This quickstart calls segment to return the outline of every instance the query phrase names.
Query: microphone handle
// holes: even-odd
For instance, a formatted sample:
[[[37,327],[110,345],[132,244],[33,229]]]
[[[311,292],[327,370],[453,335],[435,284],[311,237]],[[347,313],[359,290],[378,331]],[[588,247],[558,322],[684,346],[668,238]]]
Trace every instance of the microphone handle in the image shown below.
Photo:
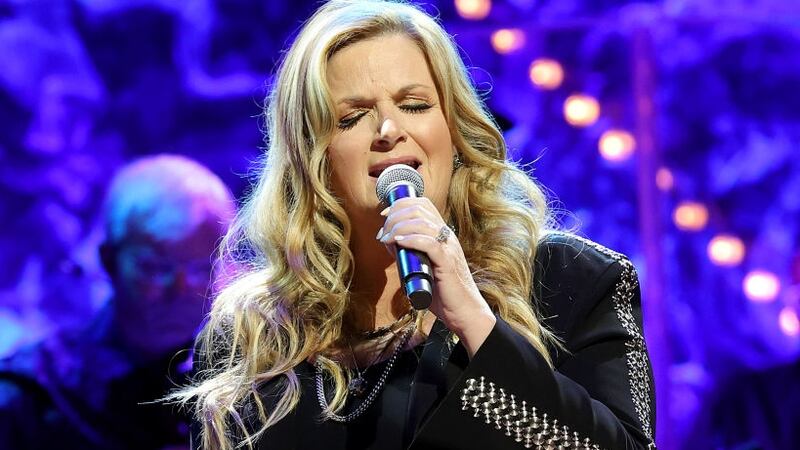
[[[433,287],[433,274],[430,260],[424,252],[402,248],[398,248],[396,254],[397,265],[401,284],[407,297],[414,308],[418,310],[427,309],[432,301]],[[388,191],[386,200],[389,205],[402,198],[417,197],[414,187],[410,184],[404,183],[399,183]]]
[[[406,295],[413,307],[418,310],[426,309],[431,305],[433,286],[432,288],[433,277],[430,262],[426,254],[422,252],[408,249],[401,248],[397,250],[397,258],[398,268],[400,275],[400,280]]]

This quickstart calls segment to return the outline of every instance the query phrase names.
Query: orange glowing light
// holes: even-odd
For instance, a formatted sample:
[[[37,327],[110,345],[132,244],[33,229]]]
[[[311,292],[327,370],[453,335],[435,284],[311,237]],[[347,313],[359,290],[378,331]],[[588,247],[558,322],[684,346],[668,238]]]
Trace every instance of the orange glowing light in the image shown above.
[[[578,127],[584,127],[594,124],[598,119],[600,112],[600,106],[596,99],[590,96],[581,94],[575,94],[567,98],[564,104],[564,115],[567,122],[572,125]]]
[[[776,299],[780,290],[780,282],[777,276],[769,272],[761,270],[754,270],[747,274],[744,279],[743,284],[744,293],[751,301],[758,302],[771,302]]]
[[[525,44],[525,34],[520,29],[499,29],[492,34],[491,39],[494,50],[501,54],[506,54],[520,49]]]
[[[663,191],[668,191],[672,189],[674,185],[674,178],[672,173],[667,167],[659,168],[656,174],[656,184],[659,189]]]
[[[492,5],[491,0],[455,0],[456,11],[462,18],[470,20],[480,20],[487,17],[491,9]]]
[[[533,61],[530,66],[529,71],[529,78],[534,85],[545,90],[552,90],[557,88],[562,84],[564,76],[564,72],[561,64],[554,60],[546,58],[541,58]]]
[[[779,312],[779,324],[782,331],[785,335],[793,337],[800,335],[800,320],[796,311],[791,306],[786,306]]]
[[[635,149],[635,139],[631,133],[623,130],[608,130],[601,135],[598,146],[601,156],[607,160],[614,162],[619,162],[628,159],[633,153]]]
[[[745,254],[745,246],[741,239],[731,235],[721,234],[712,238],[707,247],[707,252],[710,259],[714,264],[721,266],[734,266],[741,263]]]
[[[673,221],[679,229],[686,231],[697,231],[703,229],[707,224],[709,215],[707,208],[703,204],[695,202],[684,202],[679,204],[673,212]]]

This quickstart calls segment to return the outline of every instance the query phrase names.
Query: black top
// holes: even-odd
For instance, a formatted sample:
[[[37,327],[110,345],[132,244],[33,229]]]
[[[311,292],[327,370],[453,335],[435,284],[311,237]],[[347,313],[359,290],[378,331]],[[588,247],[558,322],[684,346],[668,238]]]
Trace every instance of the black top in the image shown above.
[[[348,423],[339,425],[346,428],[346,450],[401,450],[404,432],[407,425],[407,418],[406,414],[411,384],[418,365],[422,350],[422,343],[413,349],[407,350],[400,353],[380,394],[371,406],[359,417]],[[368,392],[378,381],[389,360],[375,364],[368,369],[364,375],[368,382]],[[344,408],[343,415],[351,412],[361,404],[362,400],[350,396]],[[326,392],[331,393],[332,386],[326,386]]]
[[[551,368],[541,353],[501,317],[471,360],[463,346],[448,339],[453,335],[437,320],[423,350],[405,395],[392,388],[373,407],[373,426],[366,417],[361,424],[347,427],[330,420],[321,420],[312,365],[305,361],[293,369],[299,380],[301,393],[297,407],[262,435],[257,443],[257,449],[303,450],[307,449],[346,450],[353,448],[449,449],[457,450],[541,448],[636,449],[653,448],[655,413],[652,373],[643,335],[639,285],[634,267],[627,258],[590,241],[562,233],[547,234],[538,247],[534,270],[535,306],[548,327],[560,338],[566,351],[550,348]],[[283,380],[280,376],[261,385],[258,390],[267,412],[275,403]],[[405,379],[397,372],[392,385],[401,390],[413,368],[405,360],[401,365]],[[406,410],[401,442],[396,441],[398,419],[394,412]]]

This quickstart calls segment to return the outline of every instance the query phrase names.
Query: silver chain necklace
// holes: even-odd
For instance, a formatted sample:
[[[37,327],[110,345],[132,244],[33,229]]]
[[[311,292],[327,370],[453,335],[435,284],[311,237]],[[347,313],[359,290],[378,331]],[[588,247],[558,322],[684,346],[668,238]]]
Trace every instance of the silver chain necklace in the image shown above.
[[[372,330],[360,333],[363,340],[369,340],[384,336],[385,335],[392,331],[392,329],[402,323],[411,318],[413,321],[417,316],[417,310],[413,308],[410,308],[409,311],[404,314],[392,323],[388,325]]]
[[[348,384],[348,390],[350,394],[360,399],[366,394],[368,383],[365,377],[366,372],[383,357],[387,349],[391,347],[397,337],[396,333],[392,333],[392,338],[386,343],[378,354],[374,358],[371,363],[365,366],[364,371],[360,370],[353,347],[348,339],[348,346],[350,350],[357,376],[352,378]],[[380,332],[384,334],[390,332],[392,328],[402,321],[409,319],[414,322],[417,317],[417,310],[411,308],[409,312],[405,314],[399,319],[389,326],[380,328],[374,331],[385,330]],[[366,341],[371,338],[365,338]]]
[[[366,392],[368,383],[365,377],[366,371],[379,361],[394,341],[397,335],[393,335],[391,339],[385,344],[383,348],[373,360],[365,367],[363,371],[359,368],[355,353],[348,339],[348,344],[357,376],[351,379],[348,384],[348,389],[349,393],[358,398],[362,398]]]
[[[416,321],[412,326],[405,332],[399,344],[394,350],[378,380],[363,402],[357,406],[355,410],[346,415],[341,415],[330,413],[327,417],[337,422],[349,422],[360,416],[370,407],[382,390],[392,370],[396,360],[400,353],[416,330]],[[322,363],[318,362],[315,364],[316,372],[316,387],[319,404],[323,411],[327,409],[329,405],[324,392]]]

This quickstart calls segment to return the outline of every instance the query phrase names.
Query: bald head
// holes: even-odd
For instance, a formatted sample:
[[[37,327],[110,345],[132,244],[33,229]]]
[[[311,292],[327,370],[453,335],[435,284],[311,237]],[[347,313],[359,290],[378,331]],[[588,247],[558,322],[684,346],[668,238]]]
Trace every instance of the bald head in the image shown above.
[[[158,155],[138,160],[124,167],[113,179],[105,200],[105,224],[107,240],[116,243],[133,234],[143,233],[159,239],[178,240],[209,219],[216,219],[224,228],[233,217],[235,209],[233,197],[222,181],[207,168],[188,158],[176,155]]]
[[[207,305],[210,283],[213,278],[213,256],[218,242],[225,232],[235,210],[233,197],[221,180],[205,167],[185,157],[172,155],[160,155],[141,159],[123,168],[114,178],[106,198],[104,217],[107,241],[101,248],[101,257],[113,283],[115,302],[115,327],[128,348],[141,358],[152,358],[165,355],[189,343],[201,321]]]

